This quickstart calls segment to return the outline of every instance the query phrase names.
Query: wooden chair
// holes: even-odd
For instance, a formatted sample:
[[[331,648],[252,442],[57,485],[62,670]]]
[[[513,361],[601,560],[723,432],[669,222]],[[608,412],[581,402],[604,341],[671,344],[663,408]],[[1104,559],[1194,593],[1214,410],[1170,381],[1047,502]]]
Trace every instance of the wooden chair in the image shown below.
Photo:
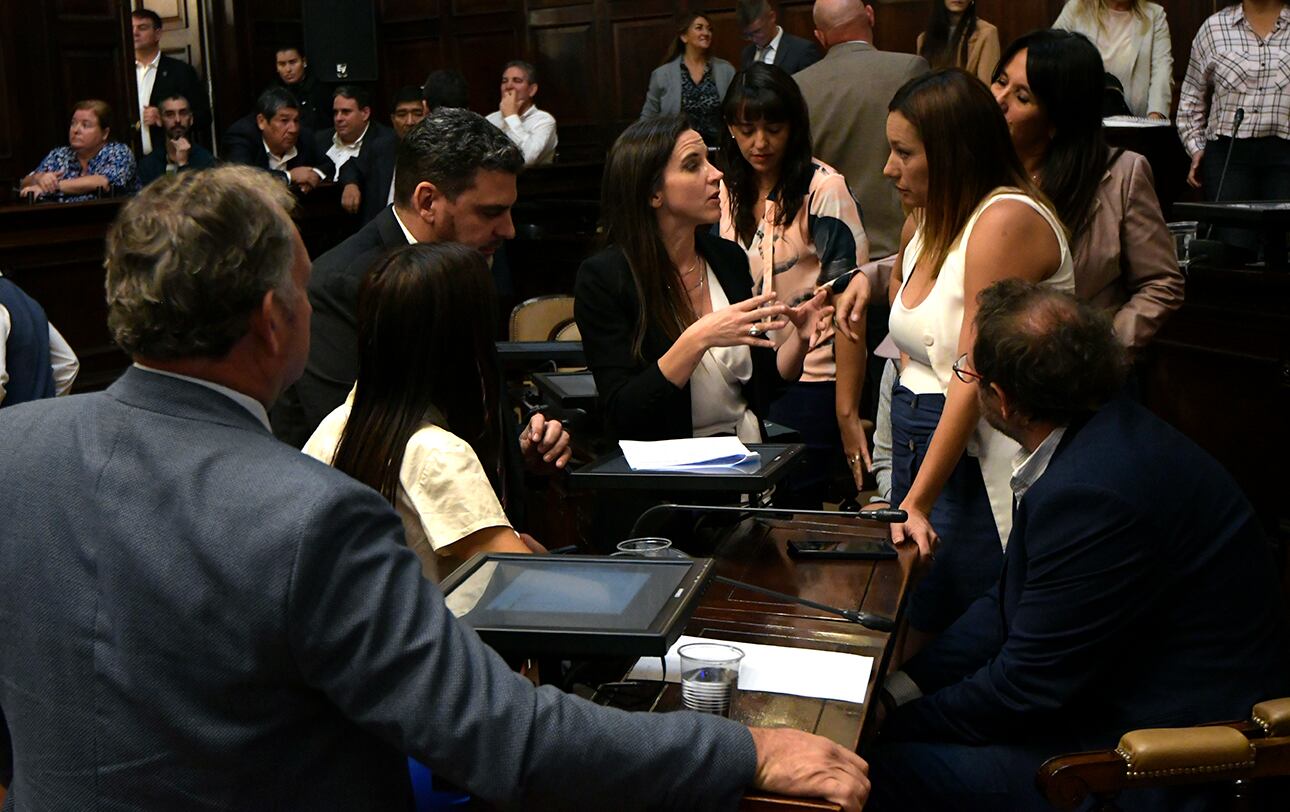
[[[509,337],[511,341],[537,341],[570,340],[556,338],[561,330],[574,323],[574,300],[572,296],[564,295],[549,295],[535,297],[522,302],[513,309],[510,316]]]
[[[1201,784],[1228,784],[1231,788],[1231,809],[1247,810],[1253,792],[1251,781],[1290,776],[1290,697],[1261,703],[1254,707],[1251,720],[1186,728],[1136,730],[1125,734],[1115,750],[1070,754],[1049,759],[1038,771],[1037,783],[1046,800],[1057,810],[1072,810],[1082,805],[1091,794],[1100,811],[1116,810],[1115,799],[1123,790]]]

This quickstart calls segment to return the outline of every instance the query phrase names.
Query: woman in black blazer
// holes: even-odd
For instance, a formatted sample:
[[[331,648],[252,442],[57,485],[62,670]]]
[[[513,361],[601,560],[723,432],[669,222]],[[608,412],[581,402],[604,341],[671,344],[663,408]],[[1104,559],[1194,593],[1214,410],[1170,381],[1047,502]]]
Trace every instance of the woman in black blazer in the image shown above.
[[[754,297],[746,255],[739,246],[706,232],[720,217],[718,185],[723,174],[709,163],[704,142],[681,115],[637,121],[618,138],[608,156],[602,190],[608,247],[581,264],[575,287],[575,314],[609,434],[618,439],[656,440],[732,433],[747,442],[760,442],[764,436],[760,420],[772,398],[787,381],[797,380],[816,323],[831,314],[823,292],[793,309],[777,301],[774,293]],[[791,325],[796,328],[778,349],[764,333]]]

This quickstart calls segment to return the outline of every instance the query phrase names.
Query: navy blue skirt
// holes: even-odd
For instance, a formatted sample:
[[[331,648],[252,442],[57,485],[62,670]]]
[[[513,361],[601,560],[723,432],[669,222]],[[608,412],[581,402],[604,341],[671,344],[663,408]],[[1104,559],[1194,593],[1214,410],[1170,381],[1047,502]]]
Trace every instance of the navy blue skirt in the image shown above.
[[[976,459],[964,453],[956,465],[934,505],[929,518],[940,539],[935,560],[910,597],[907,610],[910,626],[924,632],[935,633],[942,631],[957,619],[975,599],[986,593],[997,582],[1002,566],[1002,547],[980,468]],[[904,500],[922,464],[945,404],[945,396],[938,394],[916,395],[897,382],[893,388],[891,407],[892,448],[892,504],[895,508]]]

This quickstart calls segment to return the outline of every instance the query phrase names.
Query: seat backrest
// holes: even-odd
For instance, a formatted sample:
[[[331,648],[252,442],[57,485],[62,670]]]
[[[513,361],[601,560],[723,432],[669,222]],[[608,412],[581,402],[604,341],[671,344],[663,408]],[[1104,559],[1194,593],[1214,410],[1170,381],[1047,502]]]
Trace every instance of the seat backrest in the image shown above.
[[[573,312],[574,300],[572,296],[564,295],[551,295],[531,298],[517,305],[511,312],[509,338],[513,341],[546,341],[555,340],[560,330],[573,322]]]
[[[576,322],[571,321],[557,329],[553,339],[557,341],[581,341],[581,334]]]

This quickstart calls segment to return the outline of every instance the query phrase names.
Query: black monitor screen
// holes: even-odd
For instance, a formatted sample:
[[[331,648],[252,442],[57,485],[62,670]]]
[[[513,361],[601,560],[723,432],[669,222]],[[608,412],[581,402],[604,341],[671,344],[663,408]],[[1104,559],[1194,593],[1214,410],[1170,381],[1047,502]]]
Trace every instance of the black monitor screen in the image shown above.
[[[663,562],[625,559],[610,562],[540,557],[486,561],[445,597],[449,609],[460,619],[475,627],[602,629],[626,631],[642,630],[653,623],[668,600],[674,596],[683,578],[690,573],[691,560],[677,560],[674,566],[659,565]]]

